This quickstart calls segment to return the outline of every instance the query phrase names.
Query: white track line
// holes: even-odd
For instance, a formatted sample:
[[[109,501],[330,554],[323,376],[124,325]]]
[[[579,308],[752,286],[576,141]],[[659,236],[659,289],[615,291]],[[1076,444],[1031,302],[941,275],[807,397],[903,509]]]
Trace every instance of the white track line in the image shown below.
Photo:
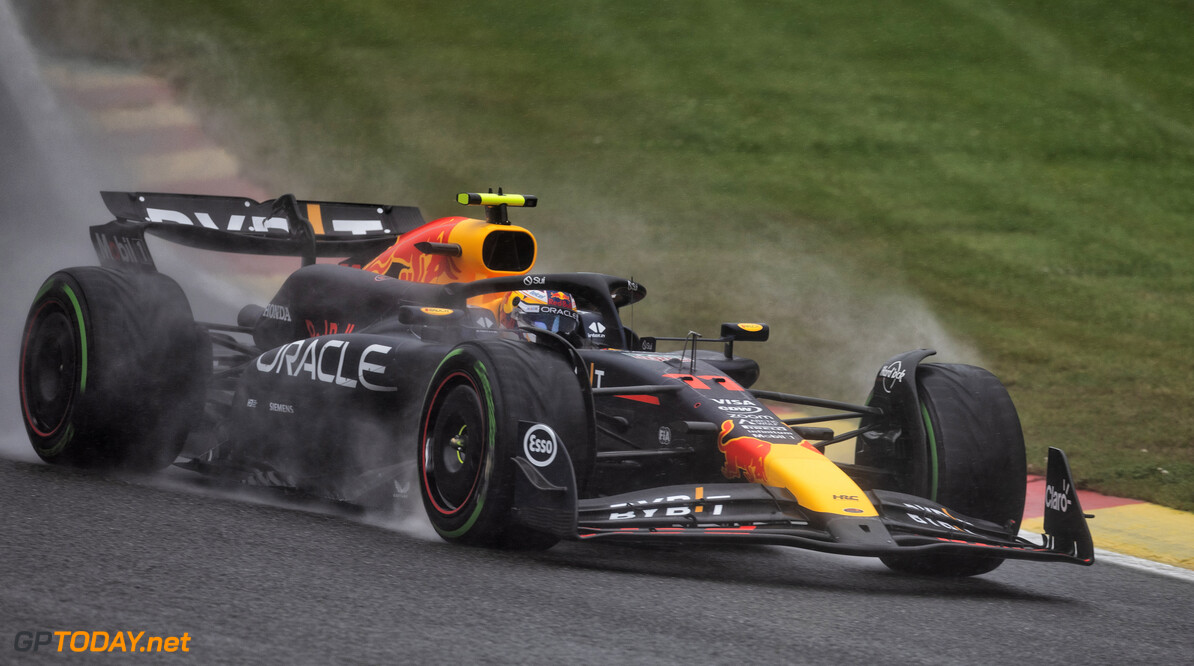
[[[1189,582],[1194,584],[1194,570],[1188,569],[1102,549],[1096,547],[1095,552],[1096,563],[1108,563],[1166,576]],[[1021,529],[1019,536],[1030,540],[1036,543],[1043,543],[1044,538],[1041,534]]]

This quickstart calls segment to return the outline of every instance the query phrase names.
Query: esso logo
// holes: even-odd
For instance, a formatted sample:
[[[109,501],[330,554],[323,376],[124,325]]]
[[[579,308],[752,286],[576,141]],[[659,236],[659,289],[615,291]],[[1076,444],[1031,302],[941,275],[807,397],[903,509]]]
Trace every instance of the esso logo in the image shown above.
[[[528,429],[523,440],[523,447],[526,458],[534,465],[540,467],[546,467],[554,461],[559,444],[557,435],[549,426],[542,424],[535,424]]]

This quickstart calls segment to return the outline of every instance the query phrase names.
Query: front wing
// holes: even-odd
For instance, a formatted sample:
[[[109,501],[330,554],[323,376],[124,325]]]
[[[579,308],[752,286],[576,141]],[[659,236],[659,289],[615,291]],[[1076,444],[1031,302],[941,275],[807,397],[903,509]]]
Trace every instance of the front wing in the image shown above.
[[[790,546],[843,555],[881,556],[932,551],[979,554],[998,558],[1094,564],[1093,544],[1062,453],[1051,448],[1046,505],[1046,533],[1040,545],[1010,532],[1007,527],[964,516],[927,499],[888,491],[873,490],[867,494],[880,515],[871,517],[818,513],[802,507],[788,490],[756,484],[732,483],[672,486],[577,502],[577,538],[582,541],[597,540],[707,542],[739,542]]]

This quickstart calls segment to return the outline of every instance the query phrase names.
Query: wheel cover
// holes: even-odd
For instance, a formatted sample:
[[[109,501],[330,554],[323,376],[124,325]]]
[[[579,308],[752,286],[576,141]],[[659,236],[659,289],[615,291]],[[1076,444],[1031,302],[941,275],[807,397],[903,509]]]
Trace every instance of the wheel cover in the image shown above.
[[[455,514],[470,503],[477,490],[484,464],[486,443],[485,420],[480,397],[474,384],[465,375],[453,375],[442,384],[435,397],[423,443],[423,472],[428,495],[438,511],[445,515]]]
[[[27,424],[40,437],[50,437],[56,434],[65,421],[75,397],[80,361],[73,323],[61,305],[54,301],[48,301],[36,312],[28,330],[22,352],[20,374],[21,396]]]

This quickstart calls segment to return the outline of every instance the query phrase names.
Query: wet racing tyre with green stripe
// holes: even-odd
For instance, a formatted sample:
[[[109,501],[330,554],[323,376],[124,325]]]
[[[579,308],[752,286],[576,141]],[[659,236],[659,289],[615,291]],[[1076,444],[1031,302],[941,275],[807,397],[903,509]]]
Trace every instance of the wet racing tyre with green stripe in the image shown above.
[[[464,342],[445,356],[430,382],[421,417],[418,459],[418,476],[425,510],[434,529],[446,541],[470,545],[529,550],[549,548],[559,540],[556,536],[532,529],[518,522],[513,505],[517,456],[527,457],[524,447],[536,445],[531,431],[552,441],[550,446],[567,448],[575,464],[592,456],[592,441],[579,380],[570,362],[560,352],[523,341],[496,339]],[[582,480],[584,469],[575,470]]]
[[[173,279],[157,273],[128,272],[96,267],[77,267],[56,272],[42,285],[28,313],[21,344],[19,391],[24,424],[35,452],[48,463],[93,468],[118,468],[146,471],[160,469],[173,461],[202,414],[211,367],[211,347],[206,332],[196,324],[184,293]]]
[[[920,487],[899,489],[904,492],[927,498],[965,515],[1006,526],[1011,536],[1018,532],[1023,515],[1026,486],[1026,462],[1024,441],[1017,411],[1003,384],[991,373],[979,367],[957,364],[925,364],[918,367],[916,378],[922,416],[926,433],[927,451],[912,457],[914,464],[923,465],[923,473],[907,475]],[[941,576],[973,576],[993,571],[1004,559],[968,554],[930,553],[889,556],[880,559],[891,569],[914,574]]]

